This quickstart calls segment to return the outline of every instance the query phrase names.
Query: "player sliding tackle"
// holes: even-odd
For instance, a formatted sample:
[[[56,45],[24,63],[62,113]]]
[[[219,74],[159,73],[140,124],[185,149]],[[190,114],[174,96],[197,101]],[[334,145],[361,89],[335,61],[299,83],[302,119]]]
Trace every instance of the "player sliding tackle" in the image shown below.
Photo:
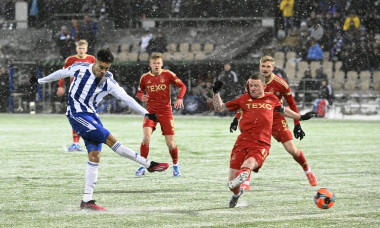
[[[308,120],[316,115],[312,112],[301,115],[283,106],[279,99],[274,94],[264,93],[265,86],[265,77],[259,73],[255,73],[249,79],[246,84],[248,92],[234,100],[224,103],[220,97],[219,92],[223,85],[221,81],[216,81],[213,87],[214,96],[213,97],[213,104],[215,111],[219,112],[230,111],[236,111],[240,109],[242,112],[242,116],[240,122],[241,133],[238,137],[231,152],[228,185],[229,189],[234,193],[229,203],[230,208],[235,207],[240,197],[244,190],[239,186],[249,178],[251,171],[258,172],[268,155],[271,141],[271,137],[273,117],[273,111],[279,112],[281,115],[298,120]]]
[[[86,63],[76,63],[67,68],[59,70],[42,79],[38,79],[35,77],[30,78],[30,83],[43,84],[68,77],[74,77],[74,80],[69,89],[68,102],[66,115],[72,127],[84,140],[88,153],[89,160],[87,166],[84,195],[80,205],[81,209],[105,210],[105,208],[98,206],[92,198],[94,188],[97,182],[101,148],[103,143],[109,146],[113,151],[122,156],[132,160],[146,167],[149,172],[164,171],[169,167],[169,163],[159,163],[148,160],[129,148],[123,145],[104,127],[97,114],[96,107],[106,94],[110,94],[126,103],[130,107],[144,116],[148,119],[157,122],[157,117],[155,113],[151,114],[126,93],[113,78],[113,74],[108,71],[114,59],[112,53],[107,50],[100,50],[97,54],[97,58],[94,64]]]

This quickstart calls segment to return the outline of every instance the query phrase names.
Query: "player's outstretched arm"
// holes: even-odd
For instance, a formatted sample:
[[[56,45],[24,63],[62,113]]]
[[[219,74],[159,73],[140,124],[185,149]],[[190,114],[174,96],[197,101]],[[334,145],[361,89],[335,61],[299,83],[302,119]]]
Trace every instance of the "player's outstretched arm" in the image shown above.
[[[71,76],[70,72],[66,69],[61,69],[57,71],[56,71],[49,75],[43,78],[38,79],[36,76],[31,77],[29,80],[31,84],[43,84],[48,83],[50,82],[59,80],[63,78],[69,77]]]
[[[136,100],[129,96],[124,89],[117,85],[116,86],[110,93],[112,95],[118,99],[123,101],[131,108],[143,115],[148,114],[149,114],[149,112],[139,104],[138,104]]]
[[[300,114],[295,112],[290,109],[286,107],[285,107],[283,112],[281,113],[280,111],[280,114],[284,115],[286,117],[291,118],[302,121],[308,120],[316,116],[314,112],[309,112],[303,115]]]

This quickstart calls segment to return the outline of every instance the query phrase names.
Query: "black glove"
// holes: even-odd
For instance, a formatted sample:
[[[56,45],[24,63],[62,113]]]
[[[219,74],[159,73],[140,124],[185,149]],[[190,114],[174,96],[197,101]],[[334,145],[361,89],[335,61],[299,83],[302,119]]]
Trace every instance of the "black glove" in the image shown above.
[[[221,81],[216,81],[213,86],[212,89],[213,87],[213,92],[216,93],[218,93],[222,87],[223,86],[223,82]]]
[[[301,115],[300,121],[307,120],[311,119],[311,118],[315,117],[316,113],[315,115],[315,112],[308,112],[303,115]]]
[[[305,133],[302,129],[300,124],[296,125],[295,126],[293,132],[296,139],[300,138],[301,141],[305,135]]]
[[[235,117],[233,121],[230,126],[230,133],[234,133],[232,132],[237,130],[238,123],[239,123],[237,118]]]
[[[156,113],[151,113],[153,114],[148,113],[144,115],[146,116],[145,117],[148,119],[152,120],[156,122],[158,122],[157,115]]]
[[[38,82],[38,78],[35,76],[34,76],[29,79],[29,80],[31,84],[40,84]]]

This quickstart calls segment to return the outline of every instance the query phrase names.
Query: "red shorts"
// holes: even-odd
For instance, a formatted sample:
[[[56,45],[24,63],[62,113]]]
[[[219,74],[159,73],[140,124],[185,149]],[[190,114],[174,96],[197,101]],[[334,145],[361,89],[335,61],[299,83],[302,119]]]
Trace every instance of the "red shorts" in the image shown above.
[[[293,139],[292,133],[289,129],[287,122],[284,116],[279,116],[273,119],[272,132],[272,136],[279,142],[283,143]]]
[[[174,135],[174,123],[173,116],[171,115],[158,115],[157,113],[158,122],[159,122],[161,127],[162,135]],[[156,129],[157,122],[155,122],[146,118],[144,118],[143,127],[150,127],[154,130],[153,131]]]
[[[260,141],[249,141],[251,142],[237,140],[231,153],[230,162],[230,168],[235,169],[240,169],[245,160],[246,160],[250,157],[254,158],[258,165],[257,169],[252,170],[257,173],[262,166],[266,158],[269,154],[269,151],[270,145],[267,144]]]

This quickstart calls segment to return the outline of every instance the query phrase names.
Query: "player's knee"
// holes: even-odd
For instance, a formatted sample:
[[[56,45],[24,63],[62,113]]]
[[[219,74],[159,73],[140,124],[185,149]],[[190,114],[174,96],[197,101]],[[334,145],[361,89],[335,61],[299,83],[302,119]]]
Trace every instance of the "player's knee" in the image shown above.
[[[100,151],[92,151],[88,154],[89,160],[90,162],[94,162],[99,163],[100,161]]]

